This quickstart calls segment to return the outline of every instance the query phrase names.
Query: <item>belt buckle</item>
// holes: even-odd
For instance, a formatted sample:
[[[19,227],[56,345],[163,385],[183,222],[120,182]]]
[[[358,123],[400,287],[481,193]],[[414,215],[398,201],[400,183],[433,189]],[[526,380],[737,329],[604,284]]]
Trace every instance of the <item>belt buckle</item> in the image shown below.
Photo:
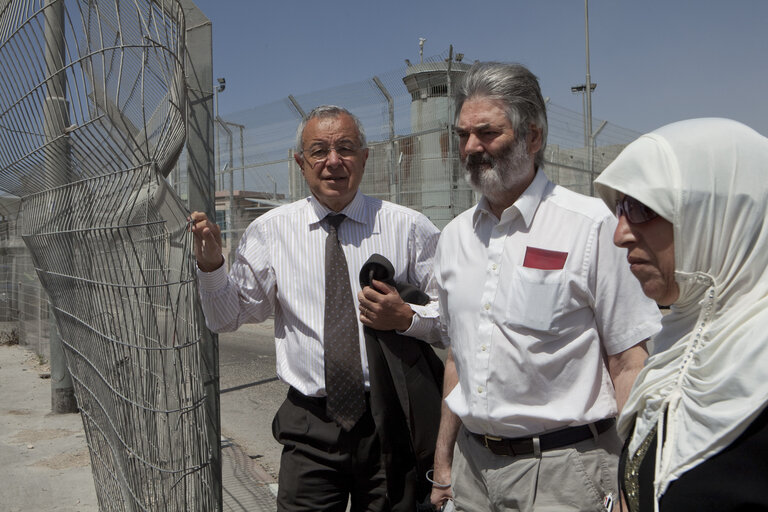
[[[490,450],[491,449],[488,443],[489,441],[498,442],[504,440],[500,437],[487,435],[484,435],[483,438],[484,444],[486,448]]]

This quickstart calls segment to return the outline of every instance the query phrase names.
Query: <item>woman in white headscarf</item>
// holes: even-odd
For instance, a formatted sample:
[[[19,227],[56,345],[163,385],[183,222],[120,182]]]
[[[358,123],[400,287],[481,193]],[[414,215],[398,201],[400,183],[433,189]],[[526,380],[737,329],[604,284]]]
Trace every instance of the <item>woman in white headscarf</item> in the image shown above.
[[[615,207],[620,220],[613,241],[628,250],[627,258],[646,295],[671,308],[653,342],[653,353],[640,373],[619,419],[619,433],[629,437],[623,460],[622,480],[630,511],[661,510],[690,511],[768,510],[768,277],[768,139],[740,123],[724,119],[697,119],[670,124],[644,136],[629,145],[596,181],[598,193],[610,207]]]

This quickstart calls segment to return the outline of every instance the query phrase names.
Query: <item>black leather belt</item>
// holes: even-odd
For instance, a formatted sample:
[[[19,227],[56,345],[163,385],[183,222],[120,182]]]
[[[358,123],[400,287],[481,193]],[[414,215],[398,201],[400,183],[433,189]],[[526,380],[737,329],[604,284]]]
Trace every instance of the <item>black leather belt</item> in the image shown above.
[[[532,454],[534,450],[533,437],[517,438],[505,438],[488,435],[469,433],[493,453],[499,455],[514,456]],[[564,447],[592,438],[593,434],[589,425],[570,427],[538,436],[540,449],[542,451]],[[616,421],[612,418],[597,421],[593,424],[599,434],[609,430]]]

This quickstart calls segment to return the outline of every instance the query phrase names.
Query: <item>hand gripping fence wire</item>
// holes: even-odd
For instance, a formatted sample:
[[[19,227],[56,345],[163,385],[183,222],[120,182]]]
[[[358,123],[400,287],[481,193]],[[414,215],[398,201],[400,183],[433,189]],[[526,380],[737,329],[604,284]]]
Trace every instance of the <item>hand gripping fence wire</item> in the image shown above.
[[[23,239],[31,254],[39,279],[48,294],[60,332],[86,434],[100,510],[218,510],[213,487],[218,482],[210,461],[220,439],[212,439],[205,426],[211,420],[205,406],[204,369],[201,360],[201,336],[190,234],[186,230],[187,210],[165,180],[185,141],[184,22],[182,8],[177,1],[103,0],[0,0],[0,189],[21,198],[20,220]]]

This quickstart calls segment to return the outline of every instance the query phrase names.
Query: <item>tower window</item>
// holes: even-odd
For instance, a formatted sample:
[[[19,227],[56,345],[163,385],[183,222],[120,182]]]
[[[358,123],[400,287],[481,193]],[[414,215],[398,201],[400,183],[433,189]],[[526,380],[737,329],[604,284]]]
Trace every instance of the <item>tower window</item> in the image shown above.
[[[443,96],[447,96],[448,94],[448,89],[447,84],[442,84],[440,85],[435,85],[431,87],[430,92],[430,96],[432,97]]]

